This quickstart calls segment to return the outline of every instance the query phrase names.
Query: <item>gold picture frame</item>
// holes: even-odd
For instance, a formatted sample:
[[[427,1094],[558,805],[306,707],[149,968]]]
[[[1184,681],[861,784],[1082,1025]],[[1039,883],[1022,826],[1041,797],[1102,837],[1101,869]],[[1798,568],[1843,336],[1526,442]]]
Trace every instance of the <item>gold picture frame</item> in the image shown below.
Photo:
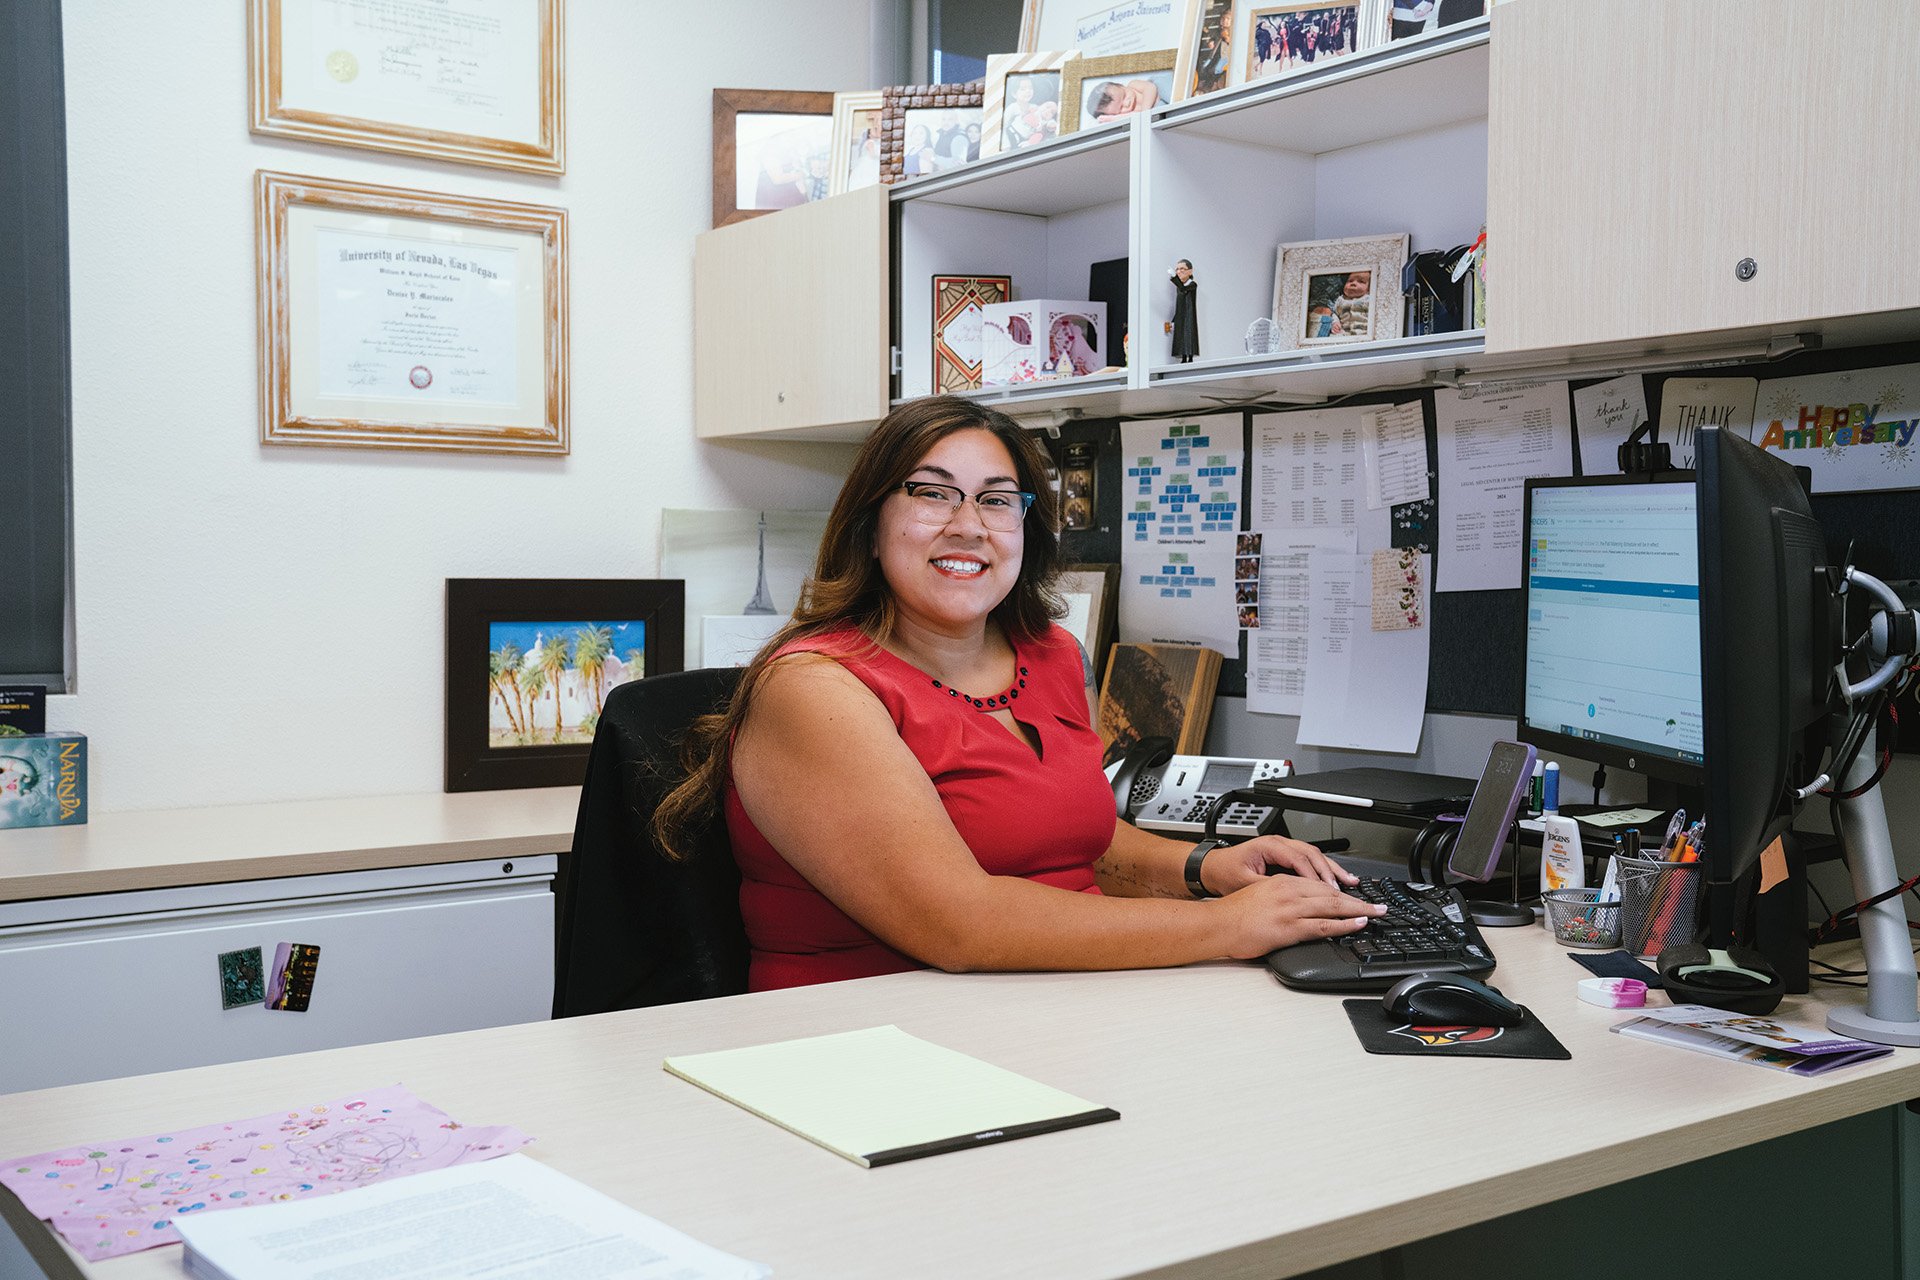
[[[1172,100],[1177,52],[1173,47],[1160,50],[1098,58],[1076,58],[1066,64],[1062,74],[1061,132],[1065,134],[1122,120],[1128,115],[1152,110]],[[1153,85],[1153,100],[1142,102],[1141,95],[1133,97],[1126,110],[1089,120],[1086,97],[1094,89],[1111,83],[1126,92],[1142,82]]]
[[[513,0],[487,9],[479,22],[432,24],[433,8],[422,6],[399,20],[406,30],[364,24],[357,5],[336,0],[248,0],[250,128],[253,133],[548,175],[565,173],[564,84],[565,0]],[[289,7],[309,21],[286,22]],[[334,10],[331,29],[319,19]]]
[[[526,454],[569,453],[567,213],[562,209],[259,170],[255,175],[259,375],[262,444]]]

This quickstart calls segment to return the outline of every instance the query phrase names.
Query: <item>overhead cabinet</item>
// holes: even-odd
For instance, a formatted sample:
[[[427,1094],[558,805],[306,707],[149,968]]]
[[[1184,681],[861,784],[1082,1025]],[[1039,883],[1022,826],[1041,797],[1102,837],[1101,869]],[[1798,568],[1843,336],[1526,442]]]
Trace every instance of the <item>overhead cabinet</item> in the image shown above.
[[[1920,8],[1909,0],[1861,0],[1814,4],[1799,0],[1612,0],[1606,4],[1518,0],[1493,7],[1488,182],[1490,245],[1489,352],[1546,351],[1628,342],[1647,348],[1732,331],[1788,332],[1843,317],[1890,316],[1920,304],[1920,114],[1907,107]]]

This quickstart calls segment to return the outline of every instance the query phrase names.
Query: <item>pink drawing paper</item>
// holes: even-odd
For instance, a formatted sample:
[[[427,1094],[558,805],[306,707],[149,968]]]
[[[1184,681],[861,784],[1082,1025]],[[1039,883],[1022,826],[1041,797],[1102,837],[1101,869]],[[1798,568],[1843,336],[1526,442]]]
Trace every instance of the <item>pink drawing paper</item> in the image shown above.
[[[509,1126],[467,1128],[397,1084],[345,1098],[223,1124],[74,1147],[0,1162],[0,1179],[34,1215],[49,1222],[86,1259],[92,1262],[180,1241],[171,1221],[180,1215],[316,1197],[426,1171],[486,1160],[518,1150],[532,1139]]]

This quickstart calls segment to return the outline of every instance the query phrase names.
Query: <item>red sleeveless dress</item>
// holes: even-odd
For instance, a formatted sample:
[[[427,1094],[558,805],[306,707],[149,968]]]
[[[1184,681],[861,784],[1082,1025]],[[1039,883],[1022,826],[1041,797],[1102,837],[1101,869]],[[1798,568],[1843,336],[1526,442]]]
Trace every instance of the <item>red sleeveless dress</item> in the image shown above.
[[[925,768],[959,834],[988,873],[1028,878],[1068,890],[1097,893],[1092,865],[1110,846],[1117,821],[1112,792],[1101,770],[1102,744],[1090,727],[1079,647],[1057,626],[1039,641],[1015,642],[1016,683],[990,700],[1038,732],[1040,752],[955,692],[851,629],[799,642],[780,652],[811,651],[832,657],[862,681],[887,708],[904,742]],[[748,818],[729,776],[723,811],[742,878],[740,902],[751,953],[749,988],[757,991],[906,971],[925,966],[881,942],[822,895],[773,848]]]

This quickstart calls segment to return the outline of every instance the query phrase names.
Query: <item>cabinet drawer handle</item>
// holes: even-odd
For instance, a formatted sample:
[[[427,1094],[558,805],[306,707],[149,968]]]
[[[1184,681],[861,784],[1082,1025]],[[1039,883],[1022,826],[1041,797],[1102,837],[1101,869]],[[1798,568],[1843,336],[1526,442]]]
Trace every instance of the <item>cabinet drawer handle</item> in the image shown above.
[[[1757,262],[1750,257],[1741,259],[1736,265],[1735,270],[1736,278],[1743,282],[1749,281],[1754,278],[1758,270]]]

